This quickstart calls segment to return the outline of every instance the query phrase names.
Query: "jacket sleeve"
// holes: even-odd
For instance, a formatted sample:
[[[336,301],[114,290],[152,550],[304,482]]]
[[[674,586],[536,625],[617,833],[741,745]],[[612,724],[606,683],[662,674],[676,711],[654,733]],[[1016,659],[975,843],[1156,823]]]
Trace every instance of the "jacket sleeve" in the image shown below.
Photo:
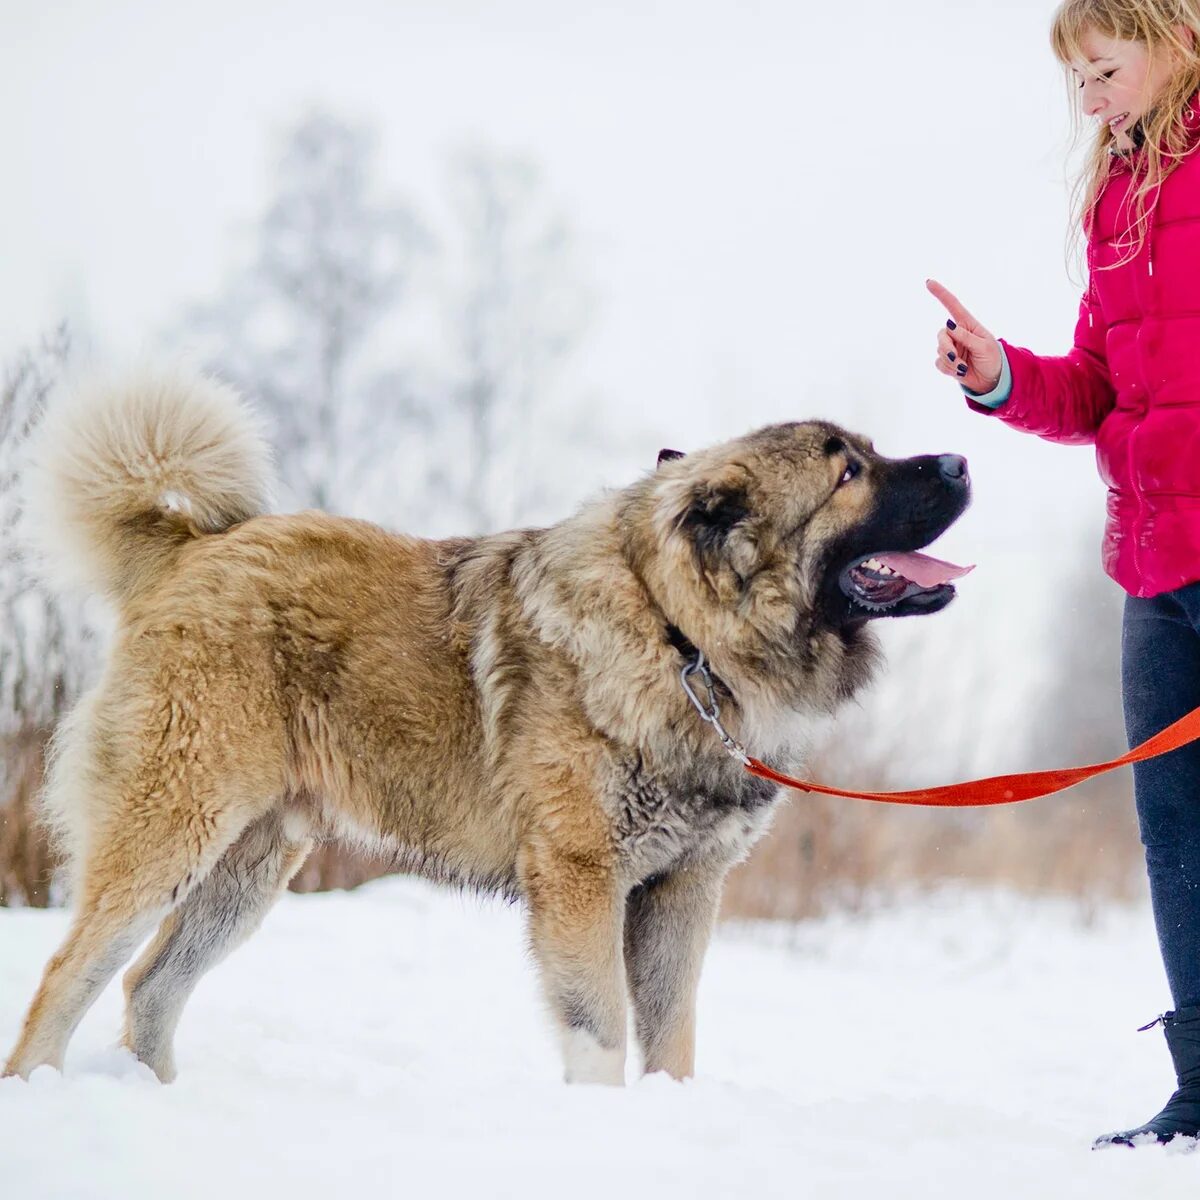
[[[1012,383],[1009,398],[995,409],[967,397],[967,403],[975,411],[993,416],[1011,426],[1057,443],[1076,444],[1093,443],[1099,426],[1115,404],[1115,394],[1108,368],[1105,346],[1107,328],[1097,301],[1084,296],[1081,302],[1072,350],[1063,357],[1039,356],[1001,340],[1011,371]]]
[[[975,392],[960,383],[960,386],[965,396],[979,405],[990,410],[994,410],[1005,404],[1011,395],[1012,379],[1011,370],[1007,354],[1001,344],[1001,374],[997,383],[989,392],[983,393]]]

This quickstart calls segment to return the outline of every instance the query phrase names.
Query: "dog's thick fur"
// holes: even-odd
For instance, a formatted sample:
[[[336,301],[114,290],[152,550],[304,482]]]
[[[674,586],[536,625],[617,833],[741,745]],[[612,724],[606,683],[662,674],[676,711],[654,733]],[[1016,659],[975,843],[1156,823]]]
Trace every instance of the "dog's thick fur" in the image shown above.
[[[627,1001],[631,999],[646,1070],[691,1074],[696,983],[726,872],[765,830],[777,792],[731,759],[688,702],[678,678],[689,643],[705,651],[719,680],[725,725],[756,754],[789,766],[812,718],[831,712],[869,677],[875,644],[836,581],[852,558],[904,539],[914,549],[940,533],[966,502],[924,459],[884,460],[865,441],[825,423],[783,424],[674,461],[551,528],[435,542],[391,534],[370,524],[313,513],[263,516],[267,456],[251,420],[230,391],[203,379],[167,375],[96,393],[49,415],[42,455],[54,541],[116,605],[120,619],[105,674],[59,732],[45,802],[71,863],[77,913],[66,942],[49,964],[6,1072],[61,1064],[69,1036],[95,996],[147,935],[159,930],[126,975],[126,1044],[164,1080],[173,1078],[172,1032],[195,981],[254,929],[318,836],[350,837],[385,848],[413,870],[523,899],[547,1001],[561,1034],[568,1080],[623,1081]]]

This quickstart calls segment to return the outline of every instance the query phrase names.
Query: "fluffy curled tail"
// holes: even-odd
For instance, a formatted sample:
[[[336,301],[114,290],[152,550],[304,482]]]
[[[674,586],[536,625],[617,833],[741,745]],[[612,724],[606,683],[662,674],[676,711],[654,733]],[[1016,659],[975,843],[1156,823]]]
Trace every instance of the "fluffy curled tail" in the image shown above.
[[[34,536],[54,572],[105,594],[120,604],[152,586],[173,564],[181,547],[200,534],[220,532],[265,510],[271,477],[270,457],[256,419],[232,389],[199,374],[178,370],[147,372],[124,384],[96,384],[60,398],[46,413],[34,445],[30,510]]]

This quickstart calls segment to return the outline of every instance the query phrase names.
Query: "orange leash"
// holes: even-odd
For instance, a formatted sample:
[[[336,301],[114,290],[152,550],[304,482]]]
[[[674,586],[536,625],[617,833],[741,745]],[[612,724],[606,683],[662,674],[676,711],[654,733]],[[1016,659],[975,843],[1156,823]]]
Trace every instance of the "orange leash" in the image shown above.
[[[785,776],[752,757],[743,764],[750,773],[779,784],[808,792],[898,804],[933,806],[984,806],[1019,802],[1049,795],[1119,767],[1159,756],[1200,738],[1200,707],[1120,757],[1108,762],[1086,766],[998,776],[937,787],[894,792],[872,792],[845,790]]]
[[[1114,769],[1162,755],[1200,738],[1200,707],[1194,710],[1119,758],[1094,765],[997,776],[938,787],[892,792],[876,792],[845,790],[787,776],[752,757],[726,732],[719,719],[720,712],[710,674],[701,653],[684,669],[681,678],[686,692],[703,719],[712,724],[731,756],[738,758],[749,773],[778,784],[806,792],[896,804],[929,806],[976,807],[1021,802],[1052,794]],[[692,688],[688,676],[699,672],[708,692],[708,704],[704,703]]]

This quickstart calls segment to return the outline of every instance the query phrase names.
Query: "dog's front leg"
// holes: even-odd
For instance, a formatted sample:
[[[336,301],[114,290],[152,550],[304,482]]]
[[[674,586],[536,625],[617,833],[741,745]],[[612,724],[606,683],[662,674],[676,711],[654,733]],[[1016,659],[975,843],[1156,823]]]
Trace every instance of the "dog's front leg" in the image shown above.
[[[645,1072],[665,1071],[678,1080],[692,1075],[694,1070],[695,1004],[700,971],[718,909],[726,868],[692,866],[635,887],[628,898],[625,927],[625,956],[639,1042],[643,1052]]]
[[[608,864],[539,847],[527,853],[523,881],[530,914],[530,935],[545,994],[561,1035],[566,1081],[623,1085],[626,1044],[626,992],[622,945],[624,894]]]

